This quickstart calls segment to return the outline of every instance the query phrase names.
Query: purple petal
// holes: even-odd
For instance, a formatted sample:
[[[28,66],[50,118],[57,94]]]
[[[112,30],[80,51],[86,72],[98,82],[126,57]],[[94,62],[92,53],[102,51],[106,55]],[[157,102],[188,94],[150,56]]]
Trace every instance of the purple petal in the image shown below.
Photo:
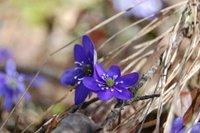
[[[88,37],[90,36],[84,35],[82,38],[83,48],[87,56],[92,56],[93,59],[94,51],[95,51],[94,46],[92,40]]]
[[[8,59],[12,57],[12,56],[11,52],[7,49],[0,49],[0,63],[2,61],[6,61]]]
[[[29,94],[28,91],[25,95],[24,99],[26,100],[24,101],[29,101],[31,98],[30,92]]]
[[[161,0],[149,0],[145,1],[139,0],[125,0],[127,1],[121,0],[112,0],[114,8],[120,11],[122,11],[129,8],[130,6],[134,4],[134,5],[138,4],[138,5],[133,8],[132,10],[125,14],[131,16],[133,15],[137,17],[146,17],[150,15],[154,14],[160,10],[162,8],[163,4]],[[138,3],[142,2],[143,3],[139,4]]]
[[[15,103],[17,103],[20,98],[20,94],[22,94],[18,91],[14,91],[16,92],[13,92],[12,98],[12,102]]]
[[[5,79],[6,81],[6,75],[5,74],[0,72],[0,96],[1,96],[6,93],[5,84],[6,84]]]
[[[200,122],[196,124],[192,127],[191,133],[200,133]]]
[[[4,88],[3,85],[0,87],[0,96],[4,95],[6,92],[5,86]]]
[[[114,65],[110,67],[107,73],[108,75],[114,77],[112,76],[117,75],[119,78],[121,74],[120,68],[118,66]]]
[[[178,133],[186,133],[185,128],[184,128],[180,130],[179,129]]]
[[[22,82],[17,82],[17,86],[16,86],[18,90],[22,93],[26,90],[26,87],[24,83]]]
[[[122,100],[128,100],[132,98],[133,98],[133,94],[128,90],[126,89],[122,89],[116,88],[121,91],[122,92],[120,92],[116,90],[114,92],[114,97],[115,97]]]
[[[100,77],[104,74],[106,74],[106,72],[102,66],[103,65],[97,64],[95,66],[95,71],[98,73],[95,73],[99,76],[98,77],[102,78]]]
[[[109,89],[107,90],[97,92],[98,98],[101,100],[105,101],[110,100],[113,96],[113,94]]]
[[[0,72],[0,83],[3,83],[5,81],[5,77],[6,75],[5,74]]]
[[[64,85],[73,85],[77,83],[78,82],[78,78],[76,78],[76,76],[80,77],[83,76],[83,73],[81,69],[78,69],[72,68],[70,69],[69,69],[62,74],[61,79],[61,83]]]
[[[96,82],[94,78],[90,77],[85,77],[83,80],[83,84],[89,89],[93,91],[99,91],[100,89],[100,87],[99,87],[97,82]]]
[[[89,94],[90,93],[89,89],[84,86],[82,82],[81,84],[76,86],[75,95],[75,104],[78,105],[79,105],[84,102],[86,98]]]
[[[17,76],[18,81],[23,82],[24,82],[25,78],[25,75],[23,74],[18,74],[18,78]]]
[[[9,75],[15,75],[16,73],[16,63],[12,60],[8,60],[6,63],[6,73]]]
[[[129,87],[133,85],[137,82],[139,78],[139,74],[136,72],[129,74],[123,76],[116,79],[116,82],[120,83],[116,86],[125,87]]]
[[[93,78],[98,80],[99,81],[105,82],[105,81],[101,79],[101,78],[98,74],[96,70],[94,68],[93,74]]]
[[[13,104],[12,101],[12,95],[7,94],[6,96],[5,94],[4,105],[4,106],[6,110],[10,110]]]
[[[173,122],[171,132],[172,133],[176,133],[180,131],[183,127],[183,117],[180,117],[176,118]]]
[[[76,44],[74,47],[74,59],[75,61],[80,63],[88,61],[87,60],[86,55],[85,55],[83,47],[80,45]]]

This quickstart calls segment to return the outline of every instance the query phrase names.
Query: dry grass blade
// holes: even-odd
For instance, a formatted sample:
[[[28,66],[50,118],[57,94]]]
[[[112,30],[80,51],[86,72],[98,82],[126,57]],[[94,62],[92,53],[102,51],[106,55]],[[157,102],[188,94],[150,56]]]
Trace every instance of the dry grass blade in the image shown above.
[[[199,32],[196,20],[197,16],[196,10],[197,12],[197,7],[192,7],[191,1],[189,1],[186,9],[184,10],[187,11],[188,9],[190,14],[186,13],[188,14],[183,15],[184,18],[188,17],[188,15],[194,19],[192,21],[195,23],[193,27],[193,32],[190,43],[187,48],[182,59],[180,66],[179,73],[180,77],[177,82],[177,85],[175,87],[175,92],[173,96],[173,100],[172,107],[171,106],[170,110],[166,124],[166,128],[165,128],[164,132],[169,132],[171,128],[170,129],[171,125],[170,123],[172,122],[174,114],[174,108],[175,104],[174,104],[176,99],[178,98],[181,88],[184,88],[182,87],[181,86],[181,82],[185,81],[184,80],[184,76],[186,76],[186,72],[185,74],[183,70],[184,70],[186,66],[186,62],[188,62],[188,60],[191,56],[193,52],[193,50],[191,50],[199,44],[199,39],[196,38],[199,38]],[[192,9],[195,8],[195,10]],[[191,23],[190,25],[192,25]]]
[[[153,17],[153,16],[157,16],[154,14],[151,15],[137,21],[130,25],[124,28],[118,32],[113,35],[109,38],[103,43],[101,45],[98,49],[99,50],[103,48],[104,46],[118,35],[129,29],[134,26],[139,24]],[[180,2],[176,4],[165,8],[159,11],[157,14],[164,13],[168,11],[176,8],[181,6],[182,5],[183,5],[187,2],[185,1],[181,2]]]
[[[120,65],[124,63],[129,64],[123,69],[122,73],[126,73],[128,70],[129,69],[134,66],[137,62],[147,56],[145,55],[143,55],[141,54],[145,52],[143,51],[152,45],[152,44],[158,41],[171,32],[172,28],[168,28],[170,29],[168,30],[164,33],[160,35],[154,39],[150,41],[146,42],[142,44],[138,44],[143,46],[144,46],[144,47],[137,51],[138,52],[134,54],[129,56],[126,58],[120,61],[119,64]],[[139,56],[139,58],[135,59],[133,58],[136,58],[137,55],[141,55],[143,56]],[[160,50],[161,52],[163,51],[161,50]],[[146,53],[146,54],[150,55],[147,53]],[[136,45],[135,47],[137,47]],[[150,54],[152,54],[151,52]]]
[[[84,33],[80,35],[76,38],[68,43],[62,47],[58,49],[51,53],[50,54],[49,56],[53,56],[59,52],[63,49],[67,47],[82,37],[83,35],[88,34],[100,28],[116,19],[126,13],[133,9],[135,7],[141,4],[145,1],[146,1],[148,0],[143,0],[139,2],[136,2],[138,3],[132,5],[127,9],[123,11],[122,11],[115,15],[109,18],[97,25],[92,28]]]
[[[183,35],[179,34],[178,36],[178,32],[180,33],[181,30],[184,24],[185,24],[185,20],[184,19],[185,15],[184,13],[187,12],[187,8],[185,8],[182,16],[181,16],[179,20],[180,20],[176,25],[175,29],[172,36],[171,35],[172,42],[171,40],[171,44],[168,50],[165,55],[166,55],[164,59],[164,64],[163,75],[167,75],[168,71],[168,69],[170,65],[173,61],[174,57],[177,55],[176,52],[177,51],[176,48],[178,44],[179,46],[180,42],[180,41],[175,40],[178,38],[182,40],[181,37]],[[162,111],[163,104],[162,100],[162,96],[160,99],[160,101],[159,108],[157,116],[157,120],[156,129],[155,129],[157,133],[159,131],[160,123],[160,119]],[[166,82],[166,76],[164,76],[162,80],[161,78],[161,85],[160,89],[162,89],[161,94],[162,95],[163,95]],[[175,48],[175,51],[173,53],[175,55],[172,55],[172,47],[173,48]],[[171,129],[170,126],[169,129]],[[181,25],[182,23],[183,25]],[[179,70],[181,70],[180,68]],[[176,92],[175,94],[177,94]]]
[[[113,60],[115,57],[116,59],[116,56],[122,53],[127,47],[131,45],[131,43],[139,38],[140,38],[150,32],[161,24],[163,24],[161,23],[169,17],[166,17],[168,16],[164,17],[160,19],[155,19],[146,26],[135,36],[120,46],[111,51],[106,55],[105,56],[104,58],[108,56],[112,56],[108,59]],[[108,65],[108,64],[109,63],[105,64]]]

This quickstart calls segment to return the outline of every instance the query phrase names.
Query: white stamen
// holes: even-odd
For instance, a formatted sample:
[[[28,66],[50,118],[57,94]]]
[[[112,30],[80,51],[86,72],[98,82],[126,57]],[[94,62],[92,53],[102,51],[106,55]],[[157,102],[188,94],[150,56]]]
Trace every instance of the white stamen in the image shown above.
[[[106,80],[105,76],[102,75],[101,78],[104,80]]]
[[[99,84],[97,85],[100,87],[105,87],[105,85]]]
[[[83,80],[83,78],[78,78],[79,81]]]
[[[83,63],[76,61],[74,63],[79,65],[82,66],[83,64]]]
[[[122,93],[122,90],[118,89],[119,88],[114,87],[115,90],[121,93]]]
[[[82,81],[78,81],[77,84],[79,85],[81,82]]]
[[[125,81],[120,81],[115,83],[117,83],[117,84],[121,83],[122,85],[124,82]]]
[[[119,75],[113,75],[113,80],[115,80],[118,76]]]
[[[122,90],[116,90],[121,93],[122,93]]]
[[[99,88],[101,86],[106,86],[105,82],[100,81],[96,79],[95,81],[100,84],[98,84]],[[99,85],[100,85],[100,86],[99,87]]]
[[[100,83],[102,82],[96,79],[95,80],[96,82],[100,82]]]

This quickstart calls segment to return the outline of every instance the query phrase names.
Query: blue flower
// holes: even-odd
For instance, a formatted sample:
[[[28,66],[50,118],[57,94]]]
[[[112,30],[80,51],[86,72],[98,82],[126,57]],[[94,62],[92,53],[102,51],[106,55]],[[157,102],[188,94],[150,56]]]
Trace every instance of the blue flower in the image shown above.
[[[191,133],[200,133],[200,122],[199,122],[193,126],[192,127]]]
[[[11,52],[7,49],[0,49],[0,63],[3,63],[7,60],[11,58],[12,58],[12,56]]]
[[[152,15],[156,13],[160,10],[162,9],[163,4],[161,0],[149,0],[145,1],[139,0],[112,0],[114,8],[120,11],[122,11],[127,9],[132,5],[142,2],[142,3],[134,7],[131,11],[126,14],[130,16],[132,16],[133,15],[137,17],[143,17],[141,18],[146,17]]]
[[[173,122],[172,124],[171,133],[185,133],[184,122],[183,117],[177,117]],[[200,133],[200,122],[196,123],[196,124],[192,126],[191,131],[190,133]]]
[[[16,70],[16,65],[14,61],[12,60],[8,60],[6,63],[6,69],[5,67],[6,74],[1,72],[0,75],[0,96],[3,96],[4,98],[4,106],[6,110],[10,110],[12,108],[13,104],[17,103],[17,102],[22,94],[23,94],[26,88],[24,82],[24,80],[23,75],[19,74],[18,73]],[[29,100],[30,98],[30,94],[28,93],[26,93],[25,98],[25,100]]]
[[[171,133],[184,133],[183,124],[183,117],[177,117],[173,122],[172,124]]]
[[[84,35],[82,39],[83,46],[76,44],[74,48],[74,62],[76,66],[67,70],[62,74],[61,79],[61,83],[64,85],[76,85],[75,92],[75,103],[76,105],[80,105],[86,98],[89,94],[90,92],[88,88],[83,85],[82,80],[86,77],[90,77],[93,75],[93,71],[94,65],[97,61],[97,57],[96,52],[94,48],[93,42],[91,40],[88,36]]]
[[[94,72],[93,77],[88,77],[84,78],[83,83],[86,87],[87,87],[92,91],[96,93],[99,99],[105,101],[105,100],[109,100],[114,97],[115,98],[123,100],[128,100],[132,98],[133,96],[133,95],[127,88],[134,85],[138,80],[139,78],[139,74],[136,72],[121,76],[121,73],[119,67],[114,65],[110,67],[108,71],[106,72],[103,67],[99,64],[96,64],[94,70]]]

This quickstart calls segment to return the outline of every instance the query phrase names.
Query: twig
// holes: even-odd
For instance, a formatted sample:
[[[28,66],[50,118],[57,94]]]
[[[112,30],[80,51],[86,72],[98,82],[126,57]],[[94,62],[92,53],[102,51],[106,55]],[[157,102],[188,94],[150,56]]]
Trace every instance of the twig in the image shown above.
[[[138,82],[132,87],[129,89],[133,92],[132,93],[138,92],[136,91],[141,88],[146,82],[148,79],[152,77],[160,65],[161,63],[161,58],[159,58],[151,68],[144,74],[142,76]]]
[[[149,95],[139,96],[135,97],[133,100],[125,102],[127,103],[125,104],[130,104],[131,101],[131,103],[134,102],[142,100],[150,99],[158,97],[160,97],[160,94],[151,94],[153,95]]]
[[[117,117],[118,119],[118,117],[125,106],[129,105],[133,102],[140,101],[140,100],[144,100],[153,98],[158,97],[161,95],[159,94],[154,94],[150,95],[140,96],[135,97],[131,100],[130,101],[126,101],[118,100],[118,101],[115,106],[113,110],[107,115],[106,119],[102,122],[101,127],[102,125],[102,128],[106,126],[106,125],[112,123]]]

